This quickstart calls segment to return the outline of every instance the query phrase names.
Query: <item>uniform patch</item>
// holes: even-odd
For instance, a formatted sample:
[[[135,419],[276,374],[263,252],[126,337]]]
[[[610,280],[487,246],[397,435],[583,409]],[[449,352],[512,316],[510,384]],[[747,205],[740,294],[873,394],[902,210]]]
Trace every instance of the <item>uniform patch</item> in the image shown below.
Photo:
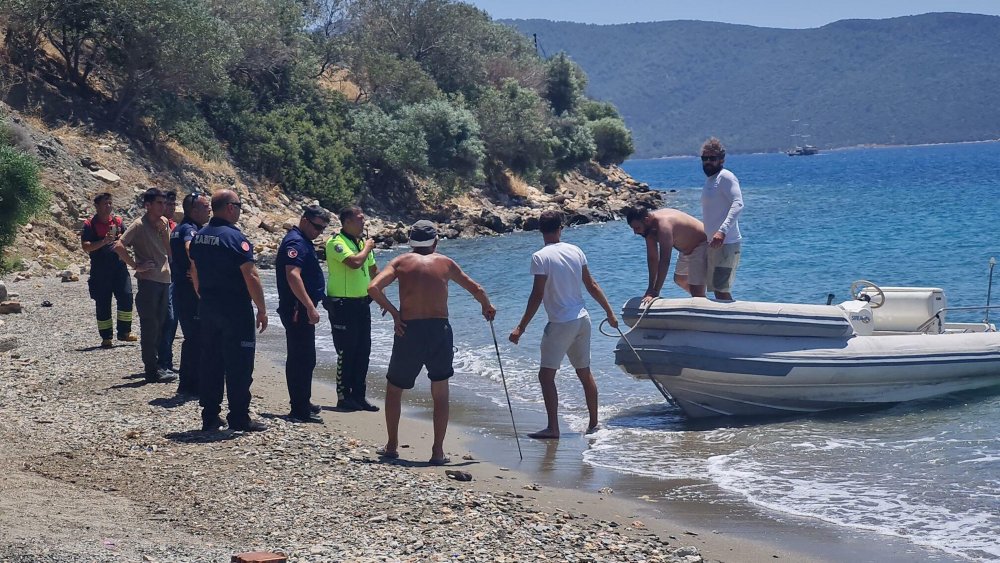
[[[344,248],[342,244],[338,243],[334,245],[334,248],[335,252],[340,253],[344,252]]]
[[[296,258],[298,255],[298,251],[292,248],[289,248],[287,252],[287,256],[292,259]]]
[[[241,247],[243,251],[248,252],[250,251],[250,246],[248,242],[246,241],[241,242]]]

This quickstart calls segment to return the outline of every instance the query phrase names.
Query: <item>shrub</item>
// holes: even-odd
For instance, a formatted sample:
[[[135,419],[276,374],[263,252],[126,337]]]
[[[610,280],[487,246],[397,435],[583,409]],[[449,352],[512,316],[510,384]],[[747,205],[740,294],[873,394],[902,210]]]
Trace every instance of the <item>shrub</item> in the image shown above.
[[[532,90],[522,87],[515,81],[507,79],[499,89],[488,88],[479,99],[476,113],[481,129],[481,135],[490,157],[502,163],[519,175],[531,178],[552,158],[552,134],[546,124],[548,113],[545,102]]]
[[[335,106],[323,104],[288,104],[264,113],[245,111],[235,115],[231,127],[230,141],[236,157],[247,168],[281,183],[287,191],[300,193],[316,198],[326,207],[336,208],[352,202],[361,182],[350,150],[343,140],[345,136],[343,121]]]
[[[634,152],[634,146],[630,132],[621,119],[608,117],[587,123],[593,135],[597,148],[597,161],[604,165],[611,164],[619,164]]]
[[[10,146],[2,145],[0,149],[0,258],[6,247],[13,242],[16,236],[16,229],[25,223],[38,211],[44,208],[49,196],[40,184],[38,163],[30,156]]]
[[[484,145],[479,136],[480,129],[474,115],[468,110],[455,106],[445,100],[432,100],[403,108],[400,113],[400,122],[404,131],[415,131],[422,135],[427,147],[426,158],[429,172],[438,174],[445,171],[461,178],[474,178],[478,176],[484,155]]]
[[[594,137],[584,120],[576,117],[558,117],[553,119],[551,128],[554,136],[552,146],[555,168],[558,172],[565,172],[572,169],[577,165],[594,159],[597,150]]]

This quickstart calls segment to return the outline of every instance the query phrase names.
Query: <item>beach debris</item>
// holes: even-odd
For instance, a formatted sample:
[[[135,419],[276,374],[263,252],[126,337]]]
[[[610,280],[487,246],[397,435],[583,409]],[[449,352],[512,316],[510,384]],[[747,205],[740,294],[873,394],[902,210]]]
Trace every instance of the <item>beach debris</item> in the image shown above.
[[[40,303],[41,307],[46,307],[44,308],[52,307],[53,305],[53,303],[51,301],[45,300]]]
[[[59,272],[58,276],[62,282],[78,282],[80,278],[78,274],[72,271],[67,269]]]
[[[448,477],[457,481],[467,482],[472,480],[472,474],[468,472],[459,470],[446,470],[445,473]]]
[[[247,552],[233,555],[231,559],[231,563],[287,563],[287,557],[283,554],[268,552],[258,551],[256,552]],[[311,549],[317,549],[315,547]],[[319,553],[313,553],[314,555]]]
[[[474,457],[470,454],[467,453],[462,456],[462,459],[465,460],[469,461],[474,460]]]
[[[613,494],[614,490],[610,487],[606,486],[599,489],[598,492],[602,494],[609,495]]]
[[[524,485],[522,488],[526,490],[538,491],[542,489],[541,488],[538,484],[534,483],[530,483],[532,484]]]
[[[15,301],[5,301],[0,303],[0,314],[16,314],[22,312],[22,308],[20,303]]]
[[[1,280],[0,281],[0,302],[7,300],[8,296],[8,291],[5,283]]]
[[[16,336],[10,335],[0,335],[0,353],[6,352],[14,349],[18,347],[19,342]]]

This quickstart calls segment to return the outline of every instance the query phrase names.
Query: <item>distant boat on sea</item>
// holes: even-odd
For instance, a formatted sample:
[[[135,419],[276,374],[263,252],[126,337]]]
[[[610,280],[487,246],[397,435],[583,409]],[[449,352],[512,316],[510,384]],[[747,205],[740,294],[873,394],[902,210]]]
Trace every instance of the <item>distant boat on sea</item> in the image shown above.
[[[808,124],[802,123],[797,119],[793,119],[793,125],[792,140],[793,148],[785,152],[789,156],[805,156],[814,155],[820,152],[818,148],[807,143],[809,135],[805,132],[808,128]],[[802,139],[796,143],[796,138]]]
[[[816,146],[806,144],[802,146],[796,146],[792,149],[785,153],[789,156],[805,156],[818,154],[819,150]]]

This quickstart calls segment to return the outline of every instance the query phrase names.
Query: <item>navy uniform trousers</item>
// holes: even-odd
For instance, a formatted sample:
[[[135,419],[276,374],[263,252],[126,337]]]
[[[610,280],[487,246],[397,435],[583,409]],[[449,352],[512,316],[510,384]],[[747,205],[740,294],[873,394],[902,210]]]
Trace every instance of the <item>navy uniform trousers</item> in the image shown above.
[[[224,392],[228,398],[229,411],[227,419],[230,426],[244,426],[250,423],[249,411],[255,350],[255,317],[250,302],[234,304],[202,299],[199,306],[202,340],[200,400],[203,422],[209,423],[219,416]]]
[[[279,317],[285,330],[287,349],[285,369],[286,379],[292,415],[308,416],[310,412],[312,379],[317,360],[315,342],[315,325],[309,323],[307,315],[300,303],[296,302],[291,312],[282,312]]]

